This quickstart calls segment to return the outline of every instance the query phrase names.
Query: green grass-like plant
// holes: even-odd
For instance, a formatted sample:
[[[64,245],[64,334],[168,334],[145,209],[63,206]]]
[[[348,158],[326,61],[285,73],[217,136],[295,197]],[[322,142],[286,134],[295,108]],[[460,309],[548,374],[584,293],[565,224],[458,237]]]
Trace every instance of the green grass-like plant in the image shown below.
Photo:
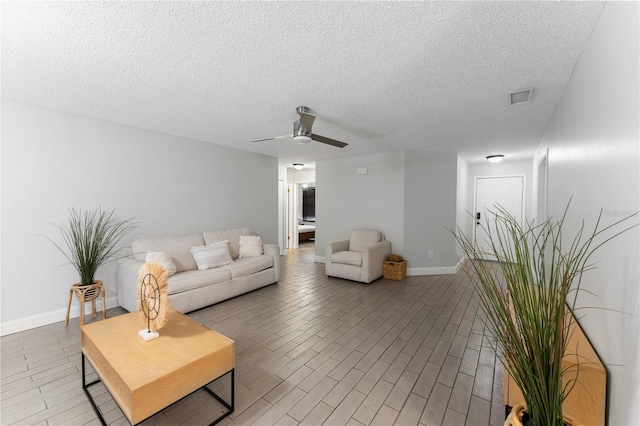
[[[54,225],[61,231],[67,250],[65,250],[50,238],[46,237],[59,249],[79,273],[81,285],[88,285],[94,283],[95,273],[100,266],[117,256],[120,249],[119,245],[124,237],[137,227],[132,218],[123,220],[117,218],[114,210],[107,212],[99,208],[92,211],[84,211],[71,208],[68,222],[61,225]]]
[[[585,234],[584,223],[573,237],[568,239],[563,234],[563,226],[568,210],[568,206],[560,220],[550,219],[536,226],[532,221],[523,225],[503,208],[499,207],[488,215],[487,224],[495,221],[495,226],[483,225],[488,237],[489,250],[481,250],[458,229],[454,234],[465,255],[464,269],[474,286],[477,299],[486,317],[485,323],[494,348],[523,394],[529,416],[536,426],[563,425],[562,402],[574,386],[579,384],[579,367],[567,368],[562,365],[570,336],[570,327],[575,318],[567,314],[566,307],[573,313],[584,272],[594,267],[589,260],[596,250],[608,241],[637,225],[621,226],[628,217],[602,228],[599,217],[593,231]],[[563,386],[563,377],[567,374],[568,379]]]

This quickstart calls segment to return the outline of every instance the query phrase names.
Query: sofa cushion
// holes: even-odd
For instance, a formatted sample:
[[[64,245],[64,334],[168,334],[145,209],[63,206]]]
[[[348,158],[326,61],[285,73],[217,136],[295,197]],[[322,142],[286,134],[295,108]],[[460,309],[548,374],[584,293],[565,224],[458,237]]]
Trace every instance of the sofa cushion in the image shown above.
[[[349,251],[362,252],[363,247],[382,241],[382,234],[378,231],[374,230],[360,229],[358,230],[353,230],[350,237],[349,246]]]
[[[173,237],[153,238],[139,239],[132,242],[132,252],[135,259],[141,262],[145,261],[147,252],[155,251],[167,253],[172,259],[176,267],[176,272],[180,272],[197,269],[197,265],[190,251],[191,247],[203,245],[203,238],[201,234],[194,234],[185,236]]]
[[[266,269],[271,268],[274,264],[274,260],[272,256],[268,255],[262,255],[254,257],[240,258],[231,264],[223,266],[219,269],[225,269],[230,271],[232,278],[236,278],[248,276]]]
[[[360,267],[362,264],[362,256],[361,252],[351,251],[339,251],[341,252],[336,252],[331,255],[331,262],[333,263],[346,264]]]
[[[231,271],[220,268],[213,268],[202,271],[198,270],[188,271],[176,274],[168,279],[168,291],[170,295],[202,287],[208,286],[213,284],[231,280]]]
[[[163,252],[159,252],[151,251],[153,252],[148,252],[145,258],[145,263],[155,263],[161,266],[167,273],[168,278],[176,273],[176,267],[171,257],[167,253]]]
[[[233,262],[233,261],[229,253],[229,248],[227,240],[204,246],[196,246],[191,248],[190,250],[197,264],[199,270],[205,270],[222,266]]]
[[[229,243],[229,249],[231,257],[235,260],[239,257],[239,240],[241,235],[250,235],[250,230],[246,226],[241,228],[214,232],[204,232],[203,235],[205,245],[209,245],[216,242],[227,240]]]
[[[239,239],[239,258],[253,257],[263,255],[263,246],[262,241],[260,236],[241,235]]]

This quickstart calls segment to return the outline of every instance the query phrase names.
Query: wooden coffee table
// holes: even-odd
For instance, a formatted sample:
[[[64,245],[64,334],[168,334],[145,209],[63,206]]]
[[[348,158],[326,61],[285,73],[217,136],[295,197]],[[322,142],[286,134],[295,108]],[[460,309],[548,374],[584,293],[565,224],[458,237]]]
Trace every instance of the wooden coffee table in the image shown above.
[[[104,384],[128,420],[133,424],[137,424],[193,392],[205,389],[228,410],[210,424],[216,424],[234,411],[234,386],[235,342],[177,311],[170,309],[168,323],[159,332],[160,338],[146,342],[138,336],[138,331],[144,328],[136,312],[81,326],[82,358],[82,385],[87,396],[102,423],[106,424],[88,388],[100,382]],[[206,386],[227,374],[231,375],[231,397],[229,403]],[[89,361],[100,378],[90,383],[86,383],[85,358]]]

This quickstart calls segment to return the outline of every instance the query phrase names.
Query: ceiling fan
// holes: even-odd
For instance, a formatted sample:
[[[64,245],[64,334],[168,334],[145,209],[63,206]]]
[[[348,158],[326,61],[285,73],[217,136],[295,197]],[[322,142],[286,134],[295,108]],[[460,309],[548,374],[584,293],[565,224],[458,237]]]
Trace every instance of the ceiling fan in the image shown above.
[[[311,142],[312,140],[340,148],[343,148],[349,144],[312,133],[312,126],[315,120],[316,116],[310,113],[310,109],[305,106],[300,106],[295,109],[301,118],[294,123],[293,134],[289,134],[285,135],[262,139],[251,141],[254,142],[259,142],[293,136],[293,141],[302,144]]]

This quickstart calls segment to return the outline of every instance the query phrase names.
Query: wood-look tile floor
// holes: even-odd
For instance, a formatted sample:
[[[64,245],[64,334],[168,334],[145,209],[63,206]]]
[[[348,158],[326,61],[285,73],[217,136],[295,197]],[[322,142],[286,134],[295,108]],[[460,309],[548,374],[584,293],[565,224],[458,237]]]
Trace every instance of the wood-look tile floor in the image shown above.
[[[272,424],[293,425],[501,425],[505,419],[502,392],[503,369],[483,334],[482,320],[465,274],[409,277],[400,282],[380,279],[368,285],[326,277],[323,264],[313,263],[313,245],[307,244],[283,257],[280,283],[189,314],[193,318],[235,340],[236,344],[236,391],[235,412],[220,425]],[[1,374],[0,425],[77,425],[100,424],[81,388],[81,364],[78,318],[65,327],[63,322],[3,337],[1,341]],[[144,421],[143,425],[208,425],[223,409],[205,391],[199,391]],[[107,422],[114,425],[129,424],[103,385],[97,385],[92,392]],[[217,390],[228,395],[229,381],[227,376],[215,385]],[[118,308],[108,311],[110,317],[127,311]]]

